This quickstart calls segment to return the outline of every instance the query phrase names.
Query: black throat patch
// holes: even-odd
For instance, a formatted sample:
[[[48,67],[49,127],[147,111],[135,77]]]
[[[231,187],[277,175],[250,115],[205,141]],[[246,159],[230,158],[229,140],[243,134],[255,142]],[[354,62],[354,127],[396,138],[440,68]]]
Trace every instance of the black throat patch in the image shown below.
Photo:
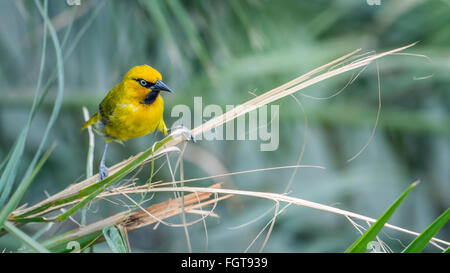
[[[143,102],[143,104],[147,105],[151,105],[156,99],[160,92],[161,91],[151,91],[146,97]]]

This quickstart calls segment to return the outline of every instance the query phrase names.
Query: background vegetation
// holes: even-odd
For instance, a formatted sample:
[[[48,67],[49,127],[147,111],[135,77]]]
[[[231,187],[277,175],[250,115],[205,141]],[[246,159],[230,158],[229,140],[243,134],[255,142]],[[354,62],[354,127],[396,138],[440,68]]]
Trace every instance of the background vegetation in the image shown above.
[[[307,127],[304,113],[294,99],[288,97],[276,103],[280,105],[280,145],[277,151],[260,152],[260,141],[204,141],[188,146],[185,155],[185,178],[191,178],[231,172],[297,164],[307,129],[307,141],[302,164],[321,165],[327,169],[298,169],[291,188],[290,195],[351,211],[375,218],[379,217],[407,186],[419,178],[422,182],[405,200],[388,222],[415,231],[422,231],[450,206],[450,117],[449,73],[450,63],[450,1],[381,1],[381,5],[370,6],[364,1],[221,1],[93,1],[81,0],[81,6],[70,6],[64,1],[49,1],[48,14],[61,42],[67,34],[67,43],[62,50],[64,61],[64,92],[61,109],[45,145],[45,150],[55,143],[56,147],[36,177],[20,204],[38,202],[86,177],[87,134],[79,130],[83,120],[81,107],[86,105],[93,114],[106,92],[116,84],[130,67],[146,63],[155,67],[162,73],[164,80],[176,93],[166,97],[165,121],[170,126],[176,119],[170,117],[170,109],[177,104],[193,105],[193,96],[202,96],[203,104],[236,105],[357,48],[378,52],[421,41],[407,52],[426,55],[431,59],[414,56],[390,56],[379,61],[381,81],[382,112],[375,136],[365,151],[355,160],[348,162],[367,142],[376,119],[378,102],[378,85],[376,67],[372,64],[338,96],[327,100],[315,100],[296,94],[306,111]],[[0,1],[0,159],[5,159],[27,122],[39,76],[43,38],[43,21],[33,1]],[[274,252],[343,252],[360,234],[344,217],[292,205],[278,217],[265,251]],[[271,202],[253,198],[234,197],[220,202],[215,211],[220,217],[207,219],[207,240],[202,222],[189,228],[193,251],[244,251],[271,218],[271,213],[242,228],[235,228],[260,216],[272,206]],[[129,234],[131,249],[136,252],[187,252],[185,233],[182,228],[160,225],[144,227]],[[234,176],[218,180],[239,189],[282,193],[293,173],[292,168]],[[58,86],[55,82],[51,87],[31,126],[18,171],[18,181],[22,177],[38,149],[57,97]],[[147,148],[162,135],[155,134],[110,147],[108,162],[110,166]],[[352,73],[348,73],[305,89],[302,94],[326,98],[344,87]],[[119,197],[91,204],[86,214],[88,224],[124,209]],[[414,237],[385,229],[379,236],[393,251],[402,250]],[[43,84],[51,75],[57,60],[49,34]],[[51,227],[45,236],[52,236],[77,227],[77,223],[67,221]],[[16,238],[7,235],[0,238],[0,249],[15,250],[22,245]],[[102,140],[96,137],[94,166],[98,166],[103,146]],[[161,168],[154,180],[171,180],[169,170]],[[23,229],[32,235],[42,228],[43,224],[32,224]],[[450,229],[441,229],[436,237],[449,241]],[[151,202],[163,201],[174,195],[155,194]],[[94,251],[110,251],[104,243],[94,247]],[[147,167],[136,178],[149,177]],[[426,251],[440,251],[432,245]],[[169,220],[179,224],[179,216]],[[195,185],[207,186],[209,182],[204,181]],[[258,251],[258,244],[249,251]]]

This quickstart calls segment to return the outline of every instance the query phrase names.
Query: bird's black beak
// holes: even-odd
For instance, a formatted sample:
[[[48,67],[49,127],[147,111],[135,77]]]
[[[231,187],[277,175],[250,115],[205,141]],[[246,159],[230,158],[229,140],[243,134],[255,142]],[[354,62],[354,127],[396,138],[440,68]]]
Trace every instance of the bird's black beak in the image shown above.
[[[152,91],[167,91],[171,93],[173,93],[173,92],[166,84],[165,85],[162,81],[158,80],[156,82],[151,88]]]

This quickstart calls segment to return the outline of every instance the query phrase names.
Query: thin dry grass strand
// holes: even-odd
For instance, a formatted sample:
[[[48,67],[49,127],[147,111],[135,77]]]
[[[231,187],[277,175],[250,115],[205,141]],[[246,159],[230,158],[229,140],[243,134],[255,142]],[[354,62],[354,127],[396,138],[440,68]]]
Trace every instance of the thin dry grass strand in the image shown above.
[[[161,169],[165,166],[166,162],[165,160],[164,163],[163,161],[156,170],[157,171],[154,171],[152,179],[156,174],[158,174]],[[153,187],[155,184],[162,183],[162,179],[161,181],[151,181],[150,185],[149,182],[150,181],[147,181],[148,187]]]
[[[375,60],[376,64],[377,75],[378,85],[378,103],[376,119],[370,135],[368,140],[364,146],[353,156],[349,159],[348,158],[347,162],[350,162],[357,158],[369,145],[371,142],[375,134],[377,126],[378,125],[381,113],[381,87],[380,74],[379,69],[378,60]]]
[[[305,122],[305,130],[303,138],[303,143],[301,149],[296,165],[300,165],[303,158],[304,152],[306,148],[308,131],[308,121],[306,112],[303,106],[300,101],[295,95],[296,94],[291,94],[290,97],[292,97],[294,100],[299,106],[303,114]],[[298,171],[298,168],[295,168],[292,173],[290,178],[284,190],[284,193],[288,192]]]
[[[427,56],[422,54],[404,53],[396,53],[392,55],[399,55],[410,56],[419,57],[427,59],[430,63],[430,65],[431,63],[436,71],[436,67],[434,63],[431,58]],[[434,76],[435,72],[435,70],[434,72],[431,74],[426,76],[418,77],[414,76],[413,79],[414,80],[423,80],[428,79]]]
[[[391,240],[396,241],[400,244],[402,248],[406,248],[406,244],[405,246],[403,243],[400,239],[396,238],[395,238],[389,235],[387,231],[383,230],[381,232],[388,238]],[[434,242],[430,241],[430,243],[436,244]],[[440,247],[438,244],[437,247]]]
[[[269,223],[270,223],[270,226],[265,238],[260,248],[259,252],[262,253],[268,241],[273,229],[275,222],[276,218],[280,212],[279,211],[279,202],[276,202],[275,205],[276,206],[275,209],[274,215],[272,219]],[[286,206],[289,205],[288,203]],[[282,211],[284,211],[283,209]]]
[[[300,94],[300,95],[311,99],[318,100],[327,100],[332,98],[340,94],[341,93],[350,85],[366,70],[370,63],[365,66],[358,72],[354,72],[351,76],[350,78],[345,85],[341,89],[334,93],[328,96],[324,97],[318,97],[301,93]],[[355,59],[359,60],[359,61],[364,59],[363,56],[366,56],[365,58],[371,57],[377,53],[374,51],[370,51],[365,53],[354,56],[348,59]],[[331,67],[330,67],[329,71],[332,70],[338,66],[342,66],[344,64],[348,62],[353,63],[357,60],[353,61],[349,60],[345,60]]]
[[[311,76],[322,71],[328,67],[345,59],[359,51],[360,50],[356,50],[327,64],[324,65],[309,72],[278,87],[266,92],[261,95],[246,102],[236,107],[224,114],[216,117],[193,129],[192,132],[195,135],[208,131],[221,125],[229,121],[254,110],[262,106],[286,96],[299,90],[302,82],[307,83],[312,81],[320,76],[308,80]],[[314,84],[312,83],[306,86]],[[304,82],[305,80],[309,81]],[[328,72],[324,74],[330,73]]]
[[[229,230],[234,230],[242,228],[252,224],[260,220],[271,212],[275,207],[275,205],[274,205],[260,215],[251,220],[237,226],[232,227],[228,227]]]
[[[206,206],[212,204],[214,204],[220,201],[228,198],[232,196],[232,195],[228,194],[230,195],[225,195],[218,197],[215,199],[202,202],[202,206]],[[192,205],[185,208],[185,211],[189,211],[192,209],[198,208],[199,207],[198,203],[197,205]],[[209,211],[204,215],[204,218],[208,217],[212,215],[217,215],[212,211],[213,210]],[[170,224],[167,226],[174,227],[182,227],[182,225],[176,224]],[[198,223],[201,219],[195,221],[188,223],[191,225]],[[164,222],[159,222],[155,221],[156,223],[154,230],[155,228],[156,230],[157,225]],[[177,214],[173,214],[169,216],[165,216],[165,218],[168,218],[173,216]],[[152,222],[144,224],[147,225],[151,224],[154,222]],[[180,212],[181,214],[181,210],[180,208]]]
[[[365,230],[367,229],[362,226],[358,224],[354,221],[348,216],[345,216],[347,219],[360,234],[363,235]]]
[[[168,226],[174,226],[174,224],[167,222],[153,215],[144,208],[138,203],[125,193],[122,192],[121,194],[123,195],[135,204],[140,210],[144,212],[149,216],[159,223],[161,223]],[[169,207],[168,208],[169,210]]]
[[[192,245],[191,247],[189,232],[186,223],[186,216],[184,210],[184,196],[183,192],[177,192],[173,191],[175,198],[180,200],[181,211],[180,216],[186,240],[187,247],[189,253],[192,253]],[[169,156],[166,153],[166,158],[168,167],[170,172],[173,184],[172,184],[175,188],[177,187],[175,176],[176,169],[175,169],[175,173],[172,169]],[[177,168],[180,158],[185,147],[185,145],[183,145],[183,149],[181,150],[180,151],[175,168],[176,168]],[[181,176],[181,171],[180,174]]]
[[[356,55],[350,56],[348,58],[341,61],[337,63],[332,66],[331,65],[327,71],[331,71],[337,68],[337,67],[341,67],[347,65],[347,64],[351,64],[357,61],[360,61],[373,56],[377,54],[376,53],[374,50],[370,51]]]
[[[181,197],[180,200],[182,210],[180,215],[182,220],[183,227],[186,239],[188,249],[189,253],[192,253],[192,248],[190,240],[189,232],[188,227],[189,226],[185,225],[186,221],[186,216],[184,206],[184,192],[180,192]],[[180,180],[183,180],[184,175],[182,167],[182,156],[184,151],[186,147],[186,142],[184,142],[182,151],[179,156],[177,164],[180,164]],[[178,166],[175,166],[175,171],[177,167]],[[176,183],[174,183],[174,184],[176,188]],[[197,193],[195,193],[197,197],[198,197]],[[200,219],[204,219],[203,217]],[[183,184],[180,185],[183,186]]]
[[[192,247],[190,241],[189,231],[187,225],[185,225],[186,221],[186,216],[184,206],[184,192],[181,192],[177,195],[180,197],[181,213],[180,215],[182,222],[187,244],[188,250],[191,254],[192,252]],[[172,174],[173,181],[175,181],[175,174],[179,166],[180,170],[179,172],[180,174],[180,180],[183,180],[184,178],[183,162],[182,158],[187,145],[187,144],[185,141],[178,156],[174,171]],[[176,187],[176,183],[174,183],[174,187]],[[198,196],[197,193],[195,193],[197,197],[198,200]],[[169,160],[168,158],[167,156],[167,160]],[[183,184],[180,185],[183,186]],[[170,166],[170,161],[169,164]]]
[[[275,201],[275,205],[271,208],[275,208],[275,212],[273,217],[266,224],[255,237],[249,245],[244,252],[248,252],[249,250],[253,245],[256,241],[270,225],[270,227],[265,239],[263,242],[261,247],[259,251],[261,253],[263,250],[267,242],[272,230],[275,219],[278,215],[285,211],[286,208],[292,204],[286,204],[280,211],[279,208],[279,202]]]
[[[186,213],[193,214],[202,215],[209,214],[209,217],[219,218],[221,217],[217,214],[213,212],[212,213],[208,211],[202,210],[198,209],[200,210],[196,210],[192,209],[194,210],[186,211]]]
[[[328,96],[324,97],[318,97],[309,95],[302,93],[300,93],[300,95],[310,99],[317,100],[327,100],[337,96],[340,94],[357,79],[360,75],[361,74],[366,70],[369,65],[369,64],[365,66],[357,73],[353,73],[352,75],[345,85],[341,89],[334,93]]]
[[[76,240],[76,238],[101,230],[106,226],[115,225],[119,225],[121,224],[129,231],[156,223],[157,226],[160,223],[154,217],[150,216],[146,213],[139,210],[139,211],[132,213],[128,211],[121,212],[86,226],[77,229],[70,232],[61,238],[61,240]],[[174,216],[180,213],[181,211],[178,200],[170,200],[172,199],[156,204],[154,204],[146,208],[151,215],[159,215],[157,218],[166,219]],[[213,204],[230,197],[230,194],[224,195],[213,200],[209,199],[214,193],[198,193],[198,195],[192,193],[186,196],[188,199],[186,204],[192,204],[186,207],[186,211],[197,209],[199,205],[194,203],[198,200],[197,196],[202,200],[206,200],[200,204],[204,207]],[[220,184],[215,184],[209,187],[212,188],[220,188]]]
[[[163,186],[172,185],[172,183],[187,183],[206,180],[236,175],[252,173],[264,171],[268,171],[285,169],[296,168],[310,168],[325,169],[325,167],[317,165],[294,165],[290,166],[287,166],[273,167],[250,170],[243,171],[233,172],[222,174],[204,177],[188,179],[182,180],[183,181],[168,182],[158,183],[160,184],[154,186]]]
[[[139,209],[159,223],[163,224],[170,227],[181,227],[190,226],[195,224],[210,216],[210,214],[214,213],[217,203],[220,199],[218,196],[218,193],[212,193],[214,194],[214,198],[212,203],[213,207],[199,219],[193,220],[195,221],[187,222],[182,224],[178,224],[170,223],[159,218],[149,212],[124,192],[119,193],[123,195],[136,205]],[[172,190],[177,190],[181,188],[176,188]],[[197,207],[202,205],[198,204]],[[169,206],[167,209],[171,209]],[[194,193],[199,194],[196,192],[192,192]],[[197,199],[198,199],[198,195],[197,194]],[[186,211],[186,208],[183,209]]]
[[[249,250],[260,236],[269,225],[271,222],[270,220],[259,232],[255,237],[250,243],[248,247],[244,250],[244,253],[247,253]],[[275,201],[275,203],[274,207],[276,208],[279,203],[278,201]]]
[[[441,251],[445,251],[448,246],[447,247],[443,247],[441,246],[437,243],[433,241],[429,241],[429,243],[430,243],[441,250]]]
[[[167,166],[171,176],[172,183],[171,183],[173,187],[176,187],[176,183],[173,182],[176,181],[174,172],[173,172],[168,154],[164,155],[166,156],[166,160]],[[177,192],[173,192],[175,198],[178,198],[179,197],[179,193]]]
[[[311,168],[326,169],[322,166],[310,165],[293,165],[291,166],[285,166],[265,168],[250,170],[235,172],[217,175],[205,177],[196,178],[179,181],[175,181],[175,183],[187,183],[206,180],[235,175],[252,173],[264,171],[268,171],[285,169],[298,168]],[[145,186],[135,186],[137,187],[126,189],[122,189],[122,191],[130,193],[144,192],[148,188]],[[153,183],[151,188],[155,188],[163,186],[168,186],[173,185],[174,182],[163,182],[162,181]],[[104,192],[98,195],[102,197],[104,196],[108,196],[120,194],[119,191],[114,191],[110,192]],[[119,188],[114,189],[118,190]]]
[[[382,250],[382,252],[387,253],[393,253],[392,249],[389,247],[387,243],[386,243],[382,240],[381,240],[379,236],[376,236],[376,239],[380,246]]]
[[[342,57],[304,75],[290,82],[300,82],[296,85],[287,89],[280,88],[289,85],[286,84],[267,92],[236,107],[221,116],[216,117],[197,127],[192,130],[193,135],[197,135],[203,132],[208,131],[230,120],[254,110],[262,106],[282,98],[319,82],[337,75],[366,65],[375,60],[380,58],[405,49],[414,45],[415,43],[389,51],[365,58],[361,60],[322,74],[305,81],[307,79],[313,74],[342,60]]]
[[[199,198],[198,193],[195,192],[198,202],[200,215],[205,216],[220,217],[212,211],[206,211],[208,212],[203,211],[202,204],[201,206],[201,201]],[[207,227],[206,222],[206,217],[202,217],[202,222],[205,233],[205,251],[209,250],[208,249],[209,239]],[[216,193],[215,197],[217,200],[218,195]]]

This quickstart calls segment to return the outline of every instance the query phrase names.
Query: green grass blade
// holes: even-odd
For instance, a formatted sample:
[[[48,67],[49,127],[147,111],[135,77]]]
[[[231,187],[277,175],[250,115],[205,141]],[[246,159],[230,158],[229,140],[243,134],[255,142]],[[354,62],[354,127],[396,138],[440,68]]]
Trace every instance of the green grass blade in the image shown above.
[[[49,19],[47,14],[39,2],[35,0],[35,3],[40,13],[43,18],[48,29],[55,49],[58,77],[58,85],[57,94],[54,105],[51,115],[44,132],[41,142],[35,155],[30,166],[31,168],[36,163],[43,149],[50,131],[54,124],[61,108],[63,98],[64,90],[64,72],[62,52],[61,46],[55,30]]]
[[[29,177],[35,168],[34,167],[41,154],[50,130],[52,127],[59,113],[61,107],[64,88],[64,76],[62,64],[62,53],[58,38],[47,14],[47,5],[48,1],[44,1],[44,6],[41,5],[39,1],[34,1],[44,21],[44,30],[48,29],[55,48],[55,53],[57,61],[58,81],[58,90],[57,95],[51,116],[44,133],[44,135],[37,151],[27,171],[20,184],[20,185],[24,185],[29,182]],[[43,54],[41,62],[40,71],[35,97],[26,126],[21,133],[15,146],[9,161],[0,179],[0,189],[1,193],[0,200],[0,207],[3,207],[9,196],[15,180],[20,159],[23,153],[29,129],[38,104],[38,90],[40,89],[45,61],[45,45],[46,36],[44,36]],[[40,100],[44,95],[42,93]],[[43,35],[47,35],[45,31]],[[14,203],[18,200],[14,200]],[[0,227],[2,222],[0,221]]]
[[[403,250],[403,253],[418,253],[422,251],[434,235],[450,220],[450,209],[448,209],[442,214],[429,226],[412,242]]]
[[[0,164],[0,170],[1,172],[4,166],[5,166],[9,159],[11,154],[11,152],[9,152]]]
[[[15,180],[20,159],[23,153],[24,148],[25,144],[26,136],[28,130],[22,132],[17,141],[11,153],[11,156],[8,161],[0,178],[0,207],[2,207],[7,200],[12,189],[14,180]]]
[[[49,250],[47,249],[35,240],[26,234],[18,228],[8,221],[4,223],[4,227],[9,233],[13,235],[19,239],[33,250],[37,252],[44,253],[49,253]]]
[[[43,76],[44,69],[46,57],[46,44],[47,28],[44,24],[43,41],[40,66],[39,75],[32,106],[30,112],[28,119],[26,124],[22,130],[18,139],[10,153],[7,158],[7,165],[5,169],[0,178],[0,207],[2,207],[8,198],[16,177],[17,170],[19,165],[19,162],[23,154],[25,146],[25,142],[27,138],[29,129],[34,116],[34,114],[37,108],[38,95],[42,80]],[[47,9],[48,1],[44,1],[43,13],[47,16]]]
[[[62,234],[50,239],[43,242],[42,243],[46,248],[56,253],[81,252],[85,249],[89,247],[100,239],[103,235],[101,230],[98,230],[91,233],[87,234],[83,236],[74,237],[68,236],[67,237],[68,233]]]
[[[103,228],[103,234],[108,245],[113,253],[129,253],[128,244],[126,238],[122,235],[124,235],[124,233],[114,226],[107,226]]]
[[[403,193],[383,214],[366,232],[347,249],[345,253],[361,253],[366,252],[368,243],[372,241],[377,235],[381,230],[398,207],[405,198],[418,183],[418,181],[411,184]]]
[[[77,34],[76,34],[74,39],[70,42],[70,46],[65,52],[63,63],[69,58],[83,36],[92,24],[95,19],[107,1],[108,0],[104,0],[104,1],[97,5],[93,13],[86,21],[86,22]],[[52,72],[51,72],[49,77],[45,85],[44,85],[42,93],[39,100],[37,104],[36,110],[40,108],[44,103],[44,101],[53,83],[56,78],[58,70],[56,66]],[[70,23],[68,31],[66,31],[64,39],[61,45],[61,49],[65,48],[68,41],[72,27],[73,22]],[[32,118],[34,118],[34,114],[37,112],[32,112]]]
[[[47,37],[47,26],[44,22],[44,33],[43,37],[44,42],[42,56],[42,60],[40,66],[40,72],[37,86],[36,93],[37,94],[41,86],[42,81],[45,62],[45,52]],[[75,18],[76,13],[78,9],[78,6],[75,6],[72,10],[71,15],[71,19],[64,36],[63,40],[61,44],[61,52],[67,42],[71,32]],[[28,178],[37,163],[39,157],[41,153],[41,149],[37,149],[39,150],[36,152],[23,177],[21,183]],[[32,109],[30,112],[30,122],[32,121],[36,112],[39,108],[40,104],[37,99],[37,95],[36,95],[33,104]],[[48,89],[47,88],[47,84],[49,88],[54,78],[50,76],[42,94],[40,102],[46,97]],[[44,5],[44,9],[47,10],[47,0]],[[54,71],[56,77],[56,72],[58,68],[57,66]]]
[[[444,251],[442,252],[444,253],[450,253],[450,247],[449,247]]]
[[[0,212],[0,228],[4,222],[12,211],[16,208],[26,191],[31,184],[34,179],[41,168],[53,151],[56,145],[54,143],[51,148],[45,153],[36,166],[29,177],[19,185],[19,186],[4,208]]]

